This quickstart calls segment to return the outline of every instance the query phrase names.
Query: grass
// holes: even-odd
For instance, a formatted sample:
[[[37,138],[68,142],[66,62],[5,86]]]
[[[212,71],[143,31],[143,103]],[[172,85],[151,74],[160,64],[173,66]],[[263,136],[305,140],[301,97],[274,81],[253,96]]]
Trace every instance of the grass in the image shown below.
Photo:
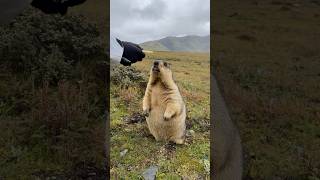
[[[234,121],[238,124],[245,152],[245,178],[252,179],[318,179],[320,175],[320,158],[318,150],[320,149],[319,127],[320,111],[320,94],[319,89],[320,81],[319,70],[320,64],[318,60],[320,56],[318,49],[320,47],[319,40],[320,31],[318,10],[320,6],[310,1],[250,1],[246,0],[239,3],[232,0],[217,3],[212,10],[214,19],[213,24],[214,40],[212,41],[215,72],[223,90]]]
[[[74,33],[78,32],[80,26],[68,15],[62,21],[59,15],[55,16],[43,16],[31,10],[22,18],[18,17],[18,24],[0,28],[2,32],[8,28],[8,36],[1,36],[1,48],[0,76],[1,80],[0,91],[0,179],[83,179],[88,178],[105,179],[107,175],[105,153],[105,100],[107,96],[105,90],[106,60],[102,45],[98,45],[92,49],[99,50],[80,58],[80,53],[71,47],[76,43],[67,38],[62,38],[61,33],[53,33],[52,29],[60,29],[58,21],[65,23],[75,31],[64,32],[70,33],[65,37],[73,37]],[[47,51],[43,51],[43,47],[58,46],[54,41],[45,41],[43,37],[52,37],[50,36],[60,37],[64,42],[65,47],[60,46],[59,49],[68,49],[67,51],[76,55],[78,59],[67,58],[73,62],[68,70],[62,62],[66,62],[67,52],[60,57],[57,50],[51,54]],[[96,36],[90,33],[82,33],[80,38],[86,38],[90,39]],[[14,41],[7,37],[20,36],[25,38]],[[94,41],[98,41],[102,39],[99,35]],[[37,25],[44,28],[39,32]],[[51,58],[44,58],[38,54],[44,55]],[[41,64],[40,59],[45,66],[35,66]],[[81,22],[88,26],[88,21]],[[50,64],[43,61],[52,60]],[[36,21],[38,17],[44,21]],[[32,54],[28,52],[43,52]],[[61,77],[64,72],[67,76]],[[77,14],[82,14],[80,9]],[[6,40],[11,43],[5,44]],[[57,78],[46,78],[46,76]],[[102,29],[98,30],[101,34]],[[44,71],[46,75],[41,74]],[[38,70],[36,74],[34,70]]]
[[[139,70],[144,76],[144,80],[147,81],[151,63],[156,59],[162,59],[172,64],[172,69],[174,77],[183,97],[187,107],[187,124],[191,124],[188,131],[195,132],[189,139],[187,145],[176,145],[170,148],[165,142],[156,142],[149,132],[145,121],[138,123],[126,123],[123,119],[136,113],[141,113],[142,109],[142,99],[144,94],[145,86],[134,84],[125,89],[113,83],[111,85],[111,127],[110,131],[111,137],[111,151],[110,155],[111,167],[111,175],[112,179],[122,178],[125,179],[141,179],[144,171],[151,165],[157,165],[159,168],[157,175],[157,179],[179,179],[184,176],[193,179],[200,177],[209,179],[209,153],[210,145],[209,134],[210,104],[209,95],[210,91],[209,68],[209,54],[201,53],[167,52],[156,52],[147,55],[144,60],[133,65],[135,69]],[[123,156],[120,156],[120,152],[126,149],[129,151]]]
[[[80,166],[92,167],[103,170],[105,161],[103,151],[105,130],[103,126],[103,102],[96,100],[101,98],[101,91],[96,89],[100,82],[92,76],[92,73],[82,70],[83,75],[91,78],[81,78],[82,83],[78,84],[72,80],[66,81],[60,81],[57,87],[51,86],[45,84],[39,87],[33,87],[34,82],[27,78],[23,78],[19,77],[15,74],[5,74],[9,72],[0,72],[3,78],[0,96],[5,100],[1,102],[0,128],[1,141],[0,156],[1,160],[0,167],[1,178],[10,179],[28,179],[53,177],[70,178],[78,178],[80,173],[86,173]]]

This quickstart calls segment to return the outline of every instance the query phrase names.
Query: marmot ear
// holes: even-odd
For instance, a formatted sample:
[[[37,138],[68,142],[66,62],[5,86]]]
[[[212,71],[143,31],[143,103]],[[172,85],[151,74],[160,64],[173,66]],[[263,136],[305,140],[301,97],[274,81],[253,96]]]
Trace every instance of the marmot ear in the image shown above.
[[[171,64],[167,62],[164,62],[164,66],[170,68],[171,66]]]

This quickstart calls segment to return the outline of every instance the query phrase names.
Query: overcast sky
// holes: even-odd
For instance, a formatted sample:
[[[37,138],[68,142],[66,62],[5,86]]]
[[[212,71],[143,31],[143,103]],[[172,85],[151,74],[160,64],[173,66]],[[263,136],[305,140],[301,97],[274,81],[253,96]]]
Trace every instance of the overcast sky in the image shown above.
[[[112,35],[124,41],[129,41],[137,43],[141,43],[146,41],[159,39],[168,36],[200,35],[202,36],[210,34],[210,0],[111,0],[111,15],[110,13],[111,22],[110,27]]]

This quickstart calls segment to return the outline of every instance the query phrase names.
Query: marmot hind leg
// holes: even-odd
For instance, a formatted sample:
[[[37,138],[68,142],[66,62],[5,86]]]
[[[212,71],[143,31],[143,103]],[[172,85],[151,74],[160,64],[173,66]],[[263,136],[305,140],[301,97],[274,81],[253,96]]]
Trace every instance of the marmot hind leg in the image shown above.
[[[179,139],[175,139],[174,142],[177,144],[184,144],[185,138],[177,138]]]
[[[177,144],[184,144],[185,140],[185,135],[181,136],[177,136],[179,137],[175,136],[175,138],[171,138],[171,140],[169,140]]]

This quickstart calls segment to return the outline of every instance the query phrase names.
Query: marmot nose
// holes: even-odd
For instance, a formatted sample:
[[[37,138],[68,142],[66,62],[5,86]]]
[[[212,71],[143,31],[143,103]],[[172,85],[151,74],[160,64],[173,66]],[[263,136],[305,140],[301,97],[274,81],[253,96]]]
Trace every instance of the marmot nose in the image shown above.
[[[158,66],[159,64],[158,60],[157,62],[156,60],[154,63],[154,66]]]

